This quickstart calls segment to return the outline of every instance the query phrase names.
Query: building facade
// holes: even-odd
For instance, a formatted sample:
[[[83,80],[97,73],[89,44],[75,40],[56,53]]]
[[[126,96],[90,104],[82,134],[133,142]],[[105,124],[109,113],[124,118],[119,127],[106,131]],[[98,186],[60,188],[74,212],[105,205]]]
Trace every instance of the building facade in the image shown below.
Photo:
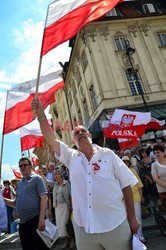
[[[102,131],[93,127],[97,125],[96,121],[105,120],[107,115],[113,114],[115,108],[120,108],[139,111],[146,111],[146,104],[153,117],[160,119],[165,119],[166,115],[166,5],[165,1],[145,0],[139,0],[137,1],[126,1],[119,5],[102,18],[85,26],[70,42],[72,50],[69,62],[65,63],[63,70],[63,76],[65,83],[65,88],[56,93],[56,104],[53,104],[51,108],[54,115],[54,124],[57,125],[60,120],[61,129],[56,129],[61,131],[61,139],[71,146],[71,131],[75,124],[81,123],[89,127],[93,135],[94,140],[102,144]],[[68,123],[72,120],[72,124]]]

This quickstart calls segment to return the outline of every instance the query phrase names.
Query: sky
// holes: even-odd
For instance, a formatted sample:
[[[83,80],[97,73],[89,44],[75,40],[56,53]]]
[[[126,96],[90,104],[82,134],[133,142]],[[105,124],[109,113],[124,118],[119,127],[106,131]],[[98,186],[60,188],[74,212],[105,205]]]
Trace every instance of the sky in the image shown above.
[[[52,1],[44,0],[7,0],[1,1],[0,16],[0,144],[2,150],[2,136],[3,122],[7,90],[9,90],[18,84],[29,80],[36,79],[37,75],[38,65],[45,20],[48,6]],[[13,132],[4,136],[3,154],[2,161],[2,178],[10,180],[14,178],[12,167],[18,169],[18,161],[21,156],[19,129]],[[51,51],[43,57],[41,75],[45,75],[54,70],[54,66],[60,61],[63,63],[68,60],[70,53],[70,49],[68,46],[68,42],[66,42]]]

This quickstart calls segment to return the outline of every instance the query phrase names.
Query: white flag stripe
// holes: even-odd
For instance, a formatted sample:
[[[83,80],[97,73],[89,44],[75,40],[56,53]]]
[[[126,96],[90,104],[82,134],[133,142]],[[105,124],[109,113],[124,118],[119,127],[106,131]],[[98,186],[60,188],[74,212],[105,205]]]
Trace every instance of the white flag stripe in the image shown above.
[[[43,136],[40,128],[39,123],[36,118],[35,120],[28,124],[23,127],[20,128],[20,133],[21,137],[23,137],[27,135],[36,135],[41,136],[39,135]]]
[[[11,89],[8,94],[8,98],[7,107],[6,109],[10,109],[12,107],[17,103],[24,101],[29,97],[29,94],[34,93],[35,93],[36,87],[36,79],[34,80],[22,83]],[[43,93],[45,92],[55,85],[61,81],[62,81],[62,79],[59,75],[60,71],[59,71],[47,75],[40,78],[39,93]]]
[[[151,113],[149,112],[137,112],[131,111],[120,109],[116,109],[113,114],[111,121],[112,124],[120,124],[122,120],[122,117],[125,115],[134,115],[136,116],[134,120],[133,121],[133,126],[142,124],[146,124],[150,122],[151,118]]]
[[[52,24],[58,20],[62,17],[64,16],[78,7],[86,2],[88,0],[66,0],[68,1],[61,0],[55,1],[49,5],[48,10],[49,16],[48,14],[46,26],[48,26]]]

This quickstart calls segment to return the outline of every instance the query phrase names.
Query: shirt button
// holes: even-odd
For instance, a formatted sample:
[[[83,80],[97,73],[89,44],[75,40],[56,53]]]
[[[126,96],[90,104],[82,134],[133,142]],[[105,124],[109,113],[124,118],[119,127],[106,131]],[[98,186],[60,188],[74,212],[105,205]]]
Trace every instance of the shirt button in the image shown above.
[[[91,183],[91,181],[88,182]]]
[[[91,206],[88,207],[91,208]]]
[[[91,195],[91,193],[88,194]]]
[[[92,173],[87,173],[90,175]]]

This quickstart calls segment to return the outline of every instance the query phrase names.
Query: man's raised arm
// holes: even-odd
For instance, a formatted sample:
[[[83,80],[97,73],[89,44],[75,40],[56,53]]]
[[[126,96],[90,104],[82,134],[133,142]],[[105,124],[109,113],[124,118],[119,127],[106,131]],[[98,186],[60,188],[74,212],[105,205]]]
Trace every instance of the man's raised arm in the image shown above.
[[[58,140],[57,140],[55,135],[48,122],[45,114],[44,109],[39,99],[37,98],[38,99],[33,99],[32,104],[32,108],[38,117],[38,122],[39,120],[41,130],[44,137],[47,142],[59,157],[60,155],[60,144]]]

